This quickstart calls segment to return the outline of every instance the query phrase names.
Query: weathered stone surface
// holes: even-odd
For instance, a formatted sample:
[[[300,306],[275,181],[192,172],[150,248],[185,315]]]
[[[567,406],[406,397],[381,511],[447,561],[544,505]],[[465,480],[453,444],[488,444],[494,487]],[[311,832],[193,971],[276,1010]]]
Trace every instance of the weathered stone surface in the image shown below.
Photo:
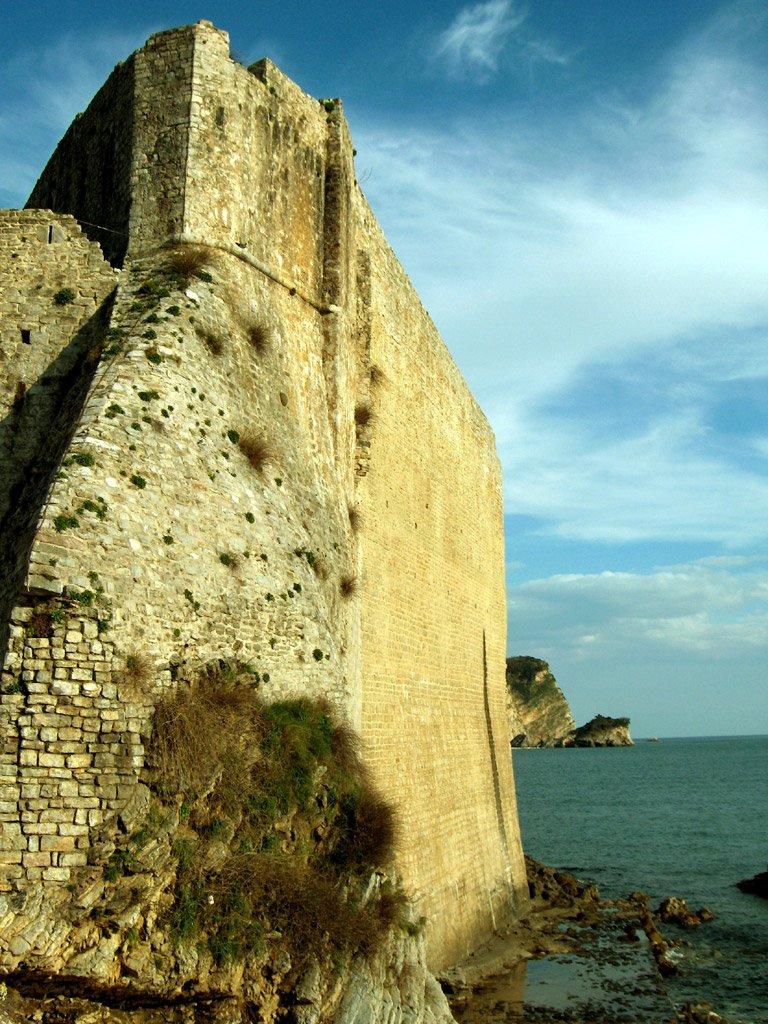
[[[0,541],[0,774],[8,780],[0,820],[20,829],[0,850],[15,868],[7,884],[25,899],[18,920],[39,914],[52,927],[32,938],[54,965],[61,934],[52,926],[85,856],[100,858],[115,831],[139,819],[144,748],[157,701],[183,677],[221,658],[248,664],[267,697],[324,696],[361,732],[372,776],[401,809],[404,831],[397,864],[429,922],[427,949],[436,966],[466,952],[499,920],[526,907],[527,895],[508,748],[503,676],[505,613],[501,478],[492,432],[378,227],[355,180],[352,145],[340,103],[309,98],[267,60],[247,69],[230,59],[227,35],[203,23],[158,34],[119,67],[65,136],[29,199],[33,209],[0,214],[0,515],[4,531]],[[186,276],[169,272],[169,248],[198,261]],[[80,936],[83,971],[100,973],[102,961]]]
[[[506,658],[506,677],[511,736],[513,747],[532,747],[548,745],[575,729],[576,725],[565,697],[557,684],[548,664],[543,660],[527,656],[517,656]]]

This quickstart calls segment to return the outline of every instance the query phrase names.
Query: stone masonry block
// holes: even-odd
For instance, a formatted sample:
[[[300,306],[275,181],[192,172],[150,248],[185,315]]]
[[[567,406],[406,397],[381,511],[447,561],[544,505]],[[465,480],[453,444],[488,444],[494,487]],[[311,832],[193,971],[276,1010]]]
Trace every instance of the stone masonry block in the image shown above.
[[[75,840],[73,836],[63,836],[55,835],[53,836],[43,836],[40,841],[41,853],[45,851],[58,852],[71,851],[75,849]]]

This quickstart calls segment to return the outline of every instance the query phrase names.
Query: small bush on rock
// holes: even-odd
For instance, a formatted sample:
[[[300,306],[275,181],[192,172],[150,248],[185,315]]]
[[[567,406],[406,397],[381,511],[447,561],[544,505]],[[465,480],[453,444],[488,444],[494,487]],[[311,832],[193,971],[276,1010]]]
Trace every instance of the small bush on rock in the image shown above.
[[[217,964],[268,956],[269,942],[280,941],[289,953],[296,968],[324,955],[350,954],[375,947],[391,925],[402,922],[407,899],[397,886],[381,886],[381,898],[361,902],[373,868],[383,866],[392,856],[398,831],[392,809],[373,789],[360,759],[358,738],[346,723],[335,723],[328,704],[304,699],[265,703],[254,687],[259,675],[251,666],[220,662],[157,707],[148,758],[155,788],[166,801],[185,810],[171,848],[176,861],[175,896],[167,923],[176,946],[206,945]]]

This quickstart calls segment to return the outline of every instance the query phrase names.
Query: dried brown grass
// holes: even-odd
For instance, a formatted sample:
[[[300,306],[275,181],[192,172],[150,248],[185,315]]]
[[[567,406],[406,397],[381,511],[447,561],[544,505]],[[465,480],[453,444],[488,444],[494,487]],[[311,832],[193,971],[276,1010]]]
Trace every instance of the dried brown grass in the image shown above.
[[[144,653],[132,651],[125,654],[125,666],[120,675],[119,680],[122,687],[127,688],[132,695],[138,695],[146,692],[152,682],[153,674],[153,667],[149,658]]]
[[[167,264],[170,270],[184,281],[185,285],[188,286],[192,278],[196,276],[212,262],[212,255],[210,250],[205,246],[190,244],[183,244],[171,250],[167,255]]]
[[[263,436],[250,433],[245,433],[239,437],[237,442],[238,446],[247,459],[253,469],[258,473],[262,473],[274,458],[271,446]]]
[[[373,409],[369,403],[360,403],[355,406],[354,415],[355,424],[359,429],[363,429],[371,425],[374,419]]]
[[[258,758],[258,743],[266,728],[263,701],[250,686],[225,684],[216,672],[212,671],[192,685],[179,690],[174,696],[161,702],[155,709],[155,721],[151,747],[151,759],[157,771],[159,788],[167,792],[191,792],[197,794],[208,792],[217,779],[225,802],[230,788],[236,790]]]
[[[271,343],[271,333],[268,327],[262,323],[258,322],[254,322],[245,327],[245,332],[246,338],[250,346],[256,354],[262,355],[268,351]]]
[[[346,600],[350,599],[359,591],[359,582],[358,577],[352,574],[346,574],[341,577],[339,581],[339,590],[342,597]]]

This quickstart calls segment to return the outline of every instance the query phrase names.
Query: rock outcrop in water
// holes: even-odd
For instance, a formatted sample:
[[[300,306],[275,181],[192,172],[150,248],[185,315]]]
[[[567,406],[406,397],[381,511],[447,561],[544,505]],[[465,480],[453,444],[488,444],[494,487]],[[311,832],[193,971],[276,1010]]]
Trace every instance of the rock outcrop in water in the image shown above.
[[[768,899],[768,870],[757,874],[751,878],[743,880],[735,884],[741,891]]]
[[[595,747],[611,747],[630,746],[634,745],[629,732],[629,718],[613,718],[599,714],[587,723],[556,742],[554,746]]]
[[[634,745],[629,732],[629,718],[612,718],[599,714],[581,727],[576,727],[569,705],[546,661],[530,656],[515,656],[506,659],[506,675],[512,747],[613,747]]]

